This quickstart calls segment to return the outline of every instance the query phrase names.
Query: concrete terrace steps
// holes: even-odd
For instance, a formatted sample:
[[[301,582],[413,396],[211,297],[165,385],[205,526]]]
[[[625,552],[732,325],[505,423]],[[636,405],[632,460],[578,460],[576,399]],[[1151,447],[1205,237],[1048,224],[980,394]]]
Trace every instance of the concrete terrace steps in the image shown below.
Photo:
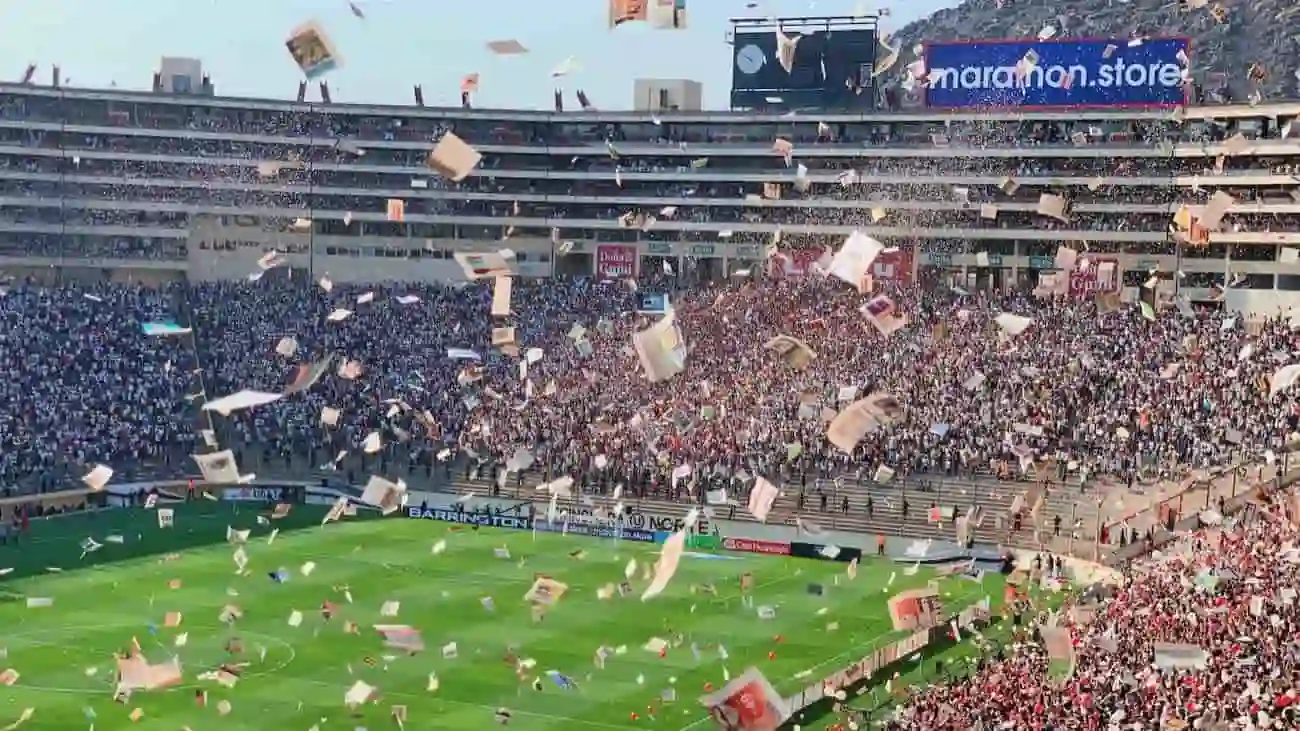
[[[1027,519],[1018,533],[1009,533],[1010,522],[998,520],[1007,515],[1015,497],[1023,492],[1023,483],[1005,483],[999,491],[994,486],[972,483],[961,489],[948,492],[908,492],[909,514],[905,519],[902,514],[901,493],[886,486],[868,486],[841,482],[834,495],[828,494],[827,512],[820,511],[819,497],[812,493],[803,511],[798,510],[794,499],[788,495],[778,499],[768,517],[768,523],[795,525],[797,518],[809,521],[824,529],[923,539],[957,540],[954,521],[932,524],[928,518],[930,501],[935,500],[941,507],[955,507],[959,516],[978,503],[986,514],[982,526],[974,528],[972,536],[977,543],[1004,544],[1036,549],[1041,548]],[[629,498],[623,501],[627,508],[669,516],[684,515],[690,505],[657,497]],[[1051,490],[1041,513],[1044,537],[1050,530],[1050,521],[1056,510],[1062,509],[1063,534],[1069,534],[1069,487],[1063,496]],[[526,479],[521,489],[511,484],[496,497],[543,504],[549,499],[545,493],[536,491],[537,481]],[[605,495],[585,495],[589,505],[583,505],[577,497],[559,500],[561,508],[612,511],[616,501]],[[456,493],[492,497],[494,485],[486,481],[453,479],[452,484]],[[737,507],[733,520],[756,522],[742,505]],[[841,498],[848,496],[851,511],[842,513]],[[865,509],[867,494],[872,496],[873,510],[869,516]],[[728,517],[729,508],[715,507],[720,517]]]

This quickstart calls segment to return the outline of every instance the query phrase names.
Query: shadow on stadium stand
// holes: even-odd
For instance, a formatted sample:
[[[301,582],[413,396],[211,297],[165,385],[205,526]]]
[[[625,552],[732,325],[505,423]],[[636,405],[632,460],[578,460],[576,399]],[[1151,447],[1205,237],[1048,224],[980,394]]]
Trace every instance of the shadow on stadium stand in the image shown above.
[[[282,532],[320,526],[330,505],[295,504],[288,515],[259,526],[258,516],[271,517],[272,503],[194,500],[177,502],[159,501],[158,506],[174,510],[174,527],[160,528],[157,510],[140,507],[110,507],[52,516],[31,521],[29,529],[18,536],[9,534],[0,549],[0,568],[13,568],[12,572],[0,578],[11,581],[59,570],[76,569],[120,561],[165,555],[226,542],[227,527],[267,534],[273,528]],[[351,520],[378,517],[377,511],[359,511]],[[100,547],[90,552],[83,552],[83,543],[89,537]]]

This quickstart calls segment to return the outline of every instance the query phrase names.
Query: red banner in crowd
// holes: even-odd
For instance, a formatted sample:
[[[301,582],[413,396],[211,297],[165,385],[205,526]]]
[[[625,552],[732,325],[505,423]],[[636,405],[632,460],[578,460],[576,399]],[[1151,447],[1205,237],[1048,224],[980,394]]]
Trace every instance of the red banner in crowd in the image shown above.
[[[895,282],[902,285],[910,285],[913,281],[913,251],[909,249],[899,249],[892,251],[884,252],[877,256],[871,267],[871,274],[874,280],[879,281]],[[771,270],[774,275],[803,276],[813,273],[813,266],[826,252],[822,249],[801,249],[790,251],[782,251],[771,259]]]
[[[1088,256],[1086,266],[1073,270],[1070,274],[1070,291],[1071,295],[1087,297],[1105,293],[1110,294],[1120,293],[1121,268],[1117,259],[1113,257],[1096,257]],[[1104,277],[1097,272],[1101,263],[1106,263],[1110,265],[1108,273]]]
[[[599,244],[596,249],[596,276],[601,279],[622,279],[633,278],[637,275],[638,265],[638,251],[636,245]]]
[[[871,273],[874,280],[879,281],[893,282],[903,285],[909,285],[913,283],[913,251],[909,249],[896,249],[898,250],[883,252],[877,256],[871,267]]]

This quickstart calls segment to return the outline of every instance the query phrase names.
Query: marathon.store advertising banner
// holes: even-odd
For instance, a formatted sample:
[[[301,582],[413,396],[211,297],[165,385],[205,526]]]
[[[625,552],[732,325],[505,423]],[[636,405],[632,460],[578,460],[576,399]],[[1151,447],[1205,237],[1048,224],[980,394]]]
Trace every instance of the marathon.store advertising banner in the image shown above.
[[[1166,107],[1187,105],[1189,92],[1182,79],[1184,65],[1179,59],[1180,53],[1190,56],[1190,42],[1187,38],[1137,39],[1036,39],[996,40],[927,44],[925,48],[926,76],[926,105],[932,108],[953,108]]]
[[[912,249],[899,248],[878,255],[871,267],[871,275],[876,281],[893,282],[903,286],[913,284],[914,265]],[[823,249],[801,249],[780,252],[769,260],[769,273],[775,276],[805,276],[814,274],[815,264],[825,253]]]
[[[666,315],[670,308],[670,301],[667,294],[657,293],[648,293],[640,295],[638,303],[638,314],[662,315]]]
[[[621,279],[636,278],[638,269],[639,255],[637,245],[598,244],[596,248],[595,257],[595,273],[597,278],[604,279]]]

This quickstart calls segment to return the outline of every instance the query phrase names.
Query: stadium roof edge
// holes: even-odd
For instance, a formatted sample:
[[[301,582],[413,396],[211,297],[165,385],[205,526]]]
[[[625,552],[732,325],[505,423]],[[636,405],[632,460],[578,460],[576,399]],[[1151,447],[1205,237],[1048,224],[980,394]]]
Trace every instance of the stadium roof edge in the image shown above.
[[[0,84],[0,95],[57,98],[79,100],[222,108],[253,111],[293,112],[365,116],[400,116],[410,118],[441,118],[536,122],[639,122],[654,117],[660,121],[682,123],[785,123],[796,117],[784,114],[719,111],[661,114],[627,111],[556,112],[533,110],[466,109],[458,107],[426,107],[394,105],[333,104],[253,98],[188,96],[130,91],[82,89],[58,89],[17,84]],[[898,112],[837,113],[812,111],[799,114],[805,119],[829,122],[910,122],[935,120],[972,121],[996,121],[1018,119],[1049,120],[1112,120],[1161,119],[1172,115],[1169,109],[1064,109],[1038,111],[1010,110],[913,110]],[[1188,120],[1300,116],[1300,100],[1272,104],[1183,107],[1181,117]]]

